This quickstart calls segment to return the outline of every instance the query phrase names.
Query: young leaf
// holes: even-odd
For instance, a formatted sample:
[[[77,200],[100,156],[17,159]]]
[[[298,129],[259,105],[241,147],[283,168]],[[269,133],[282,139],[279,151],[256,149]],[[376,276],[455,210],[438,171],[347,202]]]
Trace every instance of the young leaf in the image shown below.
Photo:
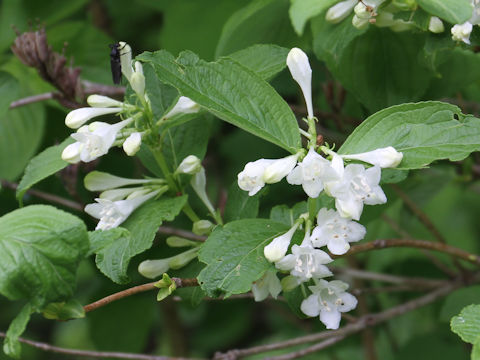
[[[286,225],[263,219],[249,219],[247,220],[240,220],[229,223],[223,227],[217,227],[204,244],[199,253],[199,260],[208,265],[199,273],[198,280],[202,288],[209,296],[214,297],[224,292],[226,296],[248,292],[253,282],[259,279],[271,265],[265,258],[263,254],[263,248],[275,238],[288,230]]]
[[[25,170],[25,172],[18,186],[16,193],[16,197],[20,201],[27,190],[35,184],[69,165],[66,161],[62,160],[61,155],[66,146],[67,146],[75,141],[69,137],[60,144],[52,146],[46,149],[36,156],[31,159]]]
[[[431,14],[445,20],[450,23],[455,24],[462,24],[471,18],[473,10],[470,0],[417,0],[418,4],[425,10]]]
[[[450,104],[432,101],[397,105],[380,111],[367,118],[347,139],[338,152],[342,154],[351,154],[364,152],[388,146],[392,146],[404,155],[398,169],[415,169],[424,167],[436,160],[447,159],[454,161],[462,160],[472,152],[480,149],[480,120],[470,115],[463,115],[458,107]]]
[[[21,351],[21,345],[18,339],[24,332],[29,321],[33,309],[29,302],[27,303],[16,317],[11,323],[7,331],[5,341],[3,346],[3,350],[5,354],[16,359],[20,359]]]
[[[474,344],[480,341],[480,305],[469,305],[462,310],[459,315],[453,317],[450,323],[452,331],[462,338],[462,340],[468,343]]]
[[[33,205],[12,212],[0,218],[0,293],[11,300],[26,299],[36,308],[41,307],[46,303],[71,297],[75,286],[75,276],[78,264],[88,251],[88,240],[86,228],[83,222],[74,216],[50,206],[40,205]]]
[[[69,301],[63,302],[50,303],[46,307],[42,309],[42,314],[46,319],[61,320],[63,321],[85,317],[85,313],[84,309],[82,305],[79,301],[74,299],[70,299]]]
[[[228,58],[209,63],[199,59],[196,55],[190,52],[182,52],[177,59],[167,52],[162,50],[154,53],[143,53],[138,59],[147,62],[152,63],[160,80],[177,88],[181,94],[188,97],[218,117],[253,134],[280,146],[294,154],[300,146],[300,135],[296,118],[288,105],[272,87],[249,69]]]
[[[105,231],[94,231],[89,234],[92,248],[91,251],[97,254],[96,259],[96,264],[100,271],[116,283],[126,283],[130,280],[127,275],[127,271],[130,259],[150,248],[152,244],[158,229],[164,221],[172,221],[178,214],[186,203],[187,197],[182,196],[173,198],[162,198],[157,201],[150,202],[142,206],[133,213],[122,225],[123,228],[118,228]]]

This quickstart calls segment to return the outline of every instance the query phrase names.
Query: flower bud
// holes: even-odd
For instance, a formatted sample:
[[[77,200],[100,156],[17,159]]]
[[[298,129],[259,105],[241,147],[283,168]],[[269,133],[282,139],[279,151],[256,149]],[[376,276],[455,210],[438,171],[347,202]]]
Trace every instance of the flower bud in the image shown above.
[[[266,184],[276,183],[280,181],[292,171],[296,164],[299,154],[295,154],[297,155],[293,155],[273,161],[273,163],[267,166],[263,175],[263,179]]]
[[[165,259],[153,260],[146,260],[140,263],[138,268],[138,272],[145,277],[152,279],[157,277],[168,271],[170,267],[169,264],[169,258]]]
[[[194,248],[189,250],[170,258],[169,264],[170,268],[175,269],[179,269],[183,267],[189,263],[191,261],[197,257],[198,248]]]
[[[75,142],[75,143],[68,145],[63,151],[61,156],[63,160],[73,164],[79,162],[80,160],[80,155],[82,148],[82,144],[78,142]]]
[[[196,103],[187,97],[183,96],[181,96],[178,100],[174,107],[165,115],[164,114],[164,118],[170,118],[178,114],[195,113],[199,111],[200,110],[200,106]]]
[[[202,168],[201,161],[199,158],[194,155],[190,155],[183,159],[182,161],[175,172],[176,173],[181,173],[186,174],[193,175],[199,172]]]
[[[133,72],[132,63],[132,50],[130,46],[126,43],[124,42],[119,42],[120,59],[121,65],[121,70],[123,74],[127,79],[130,83],[130,79]]]
[[[361,30],[367,27],[369,23],[369,20],[360,18],[356,15],[352,17],[352,25],[356,28],[360,30]]]
[[[210,234],[214,226],[214,224],[208,220],[198,220],[200,221],[196,221],[193,225],[192,232],[198,235],[205,235]]]
[[[292,48],[287,56],[286,63],[289,69],[293,79],[298,83],[301,88],[302,92],[304,96],[307,108],[308,118],[313,118],[313,110],[311,88],[311,82],[312,72],[307,55],[299,48]]]
[[[390,146],[385,148],[381,148],[371,151],[363,153],[348,155],[341,155],[342,159],[358,160],[372,164],[378,166],[382,168],[391,168],[395,167],[399,165],[403,158],[403,153],[397,151],[392,147]]]
[[[139,150],[141,146],[142,138],[141,134],[138,132],[134,132],[125,140],[123,144],[123,148],[125,152],[128,156],[134,156]]]
[[[444,30],[444,25],[442,21],[442,20],[435,16],[432,16],[430,19],[428,27],[428,30],[433,33],[442,33]]]
[[[285,255],[287,251],[290,244],[292,238],[295,232],[299,225],[298,221],[291,229],[284,234],[278,237],[274,238],[272,242],[264,248],[264,254],[266,258],[269,262],[276,262],[282,259]]]
[[[138,62],[135,62],[135,72],[131,75],[130,80],[130,84],[132,88],[137,94],[138,96],[143,97],[145,93],[145,78],[143,74],[143,68],[140,62],[136,61]]]
[[[166,242],[169,247],[177,248],[178,247],[189,247],[196,246],[200,243],[198,242],[186,239],[181,237],[175,236],[171,236],[166,239]]]
[[[98,116],[120,112],[122,109],[121,107],[99,108],[93,108],[87,107],[89,108],[82,108],[76,109],[68,113],[65,119],[65,123],[69,128],[76,129],[80,127],[88,121],[93,118]]]
[[[451,29],[452,39],[456,41],[462,41],[467,44],[471,44],[469,38],[473,28],[473,25],[469,22],[468,21],[462,24],[458,24],[454,25]]]
[[[326,14],[326,20],[332,23],[337,23],[341,21],[347,17],[358,2],[358,0],[344,0],[346,1],[342,1],[331,7],[329,9]]]
[[[97,171],[93,171],[85,176],[84,181],[84,185],[87,190],[92,191],[102,191],[117,188],[124,186],[138,184],[143,184],[152,182],[152,180],[146,179],[132,179],[120,177],[104,172]]]
[[[87,103],[92,107],[99,108],[118,107],[122,107],[124,105],[123,102],[121,102],[106,96],[93,94],[94,95],[90,95],[87,99]]]

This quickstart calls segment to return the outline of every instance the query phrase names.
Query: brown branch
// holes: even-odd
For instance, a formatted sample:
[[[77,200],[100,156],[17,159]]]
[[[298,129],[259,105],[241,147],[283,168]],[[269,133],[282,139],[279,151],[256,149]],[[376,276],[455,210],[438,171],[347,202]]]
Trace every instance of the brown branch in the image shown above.
[[[281,342],[257,346],[249,348],[231,350],[225,353],[217,353],[214,359],[233,360],[243,357],[269,351],[281,349],[318,341],[335,337],[344,337],[358,332],[369,326],[373,326],[431,303],[440,298],[463,286],[479,282],[480,278],[480,273],[475,273],[469,280],[462,277],[458,277],[454,280],[449,282],[443,286],[436,289],[425,295],[376,314],[369,314],[361,317],[355,322],[347,325],[337,330],[321,332],[296,338]]]
[[[135,294],[156,289],[155,284],[158,282],[154,281],[156,282],[152,282],[136,286],[124,290],[110,295],[92,303],[84,306],[84,311],[89,312],[97,309],[110,303]],[[196,278],[186,279],[177,278],[173,277],[172,279],[175,283],[177,288],[187,287],[198,286],[198,282]]]
[[[123,97],[125,93],[125,87],[121,86],[114,86],[91,82],[86,80],[81,81],[83,88],[83,92],[87,95],[96,94],[113,97]]]
[[[162,234],[178,236],[184,238],[196,241],[203,242],[205,241],[207,237],[205,236],[195,234],[192,232],[186,230],[165,226],[161,226],[158,230],[157,232]]]
[[[46,343],[25,339],[21,337],[17,339],[22,343],[26,344],[44,351],[76,356],[98,358],[108,358],[125,359],[148,360],[200,360],[202,359],[186,358],[160,356],[141,354],[130,353],[114,352],[107,352],[91,351],[72,349],[63,348],[51,345]],[[6,336],[5,332],[0,332],[0,338],[5,338]]]
[[[336,258],[344,256],[350,256],[361,252],[395,247],[408,247],[432,250],[448,254],[477,265],[480,265],[480,256],[476,255],[455,247],[446,244],[435,242],[421,240],[407,239],[380,239],[374,241],[352,246],[348,252],[343,255],[331,255],[332,258]]]
[[[269,357],[264,358],[264,360],[287,360],[296,359],[321,350],[330,346],[344,339],[344,336],[336,336],[338,337],[333,337],[325,340],[319,343],[304,349],[281,355],[277,356]]]
[[[9,109],[13,109],[19,107],[34,103],[51,99],[55,98],[55,93],[53,92],[48,92],[46,93],[40,94],[27,97],[14,101],[10,104]]]

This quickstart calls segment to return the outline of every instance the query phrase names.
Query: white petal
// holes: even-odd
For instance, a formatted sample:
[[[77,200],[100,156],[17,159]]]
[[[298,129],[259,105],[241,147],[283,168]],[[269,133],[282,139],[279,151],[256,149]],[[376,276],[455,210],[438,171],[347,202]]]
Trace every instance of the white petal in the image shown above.
[[[320,312],[320,321],[325,325],[327,329],[338,329],[340,322],[341,318],[341,314],[338,310],[334,309],[333,308],[330,312],[324,309],[323,308]]]
[[[358,2],[358,0],[346,0],[338,3],[330,8],[329,9],[326,14],[326,20],[332,23],[337,23],[341,21],[347,17]]]
[[[312,181],[304,181],[302,185],[302,187],[307,195],[311,198],[317,198],[323,189],[323,182],[319,179]]]
[[[335,202],[336,208],[337,210],[342,217],[347,218],[351,218],[355,220],[359,220],[362,212],[363,210],[363,202],[352,199],[345,201],[338,199],[337,198]]]
[[[287,178],[286,178],[288,183],[294,185],[301,185],[303,180],[302,172],[302,168],[300,164],[294,168],[287,176]]]
[[[365,237],[366,233],[366,228],[362,225],[353,221],[352,221],[348,223],[349,234],[348,241],[351,242],[356,242],[363,239]]]
[[[356,298],[357,297],[355,297],[349,293],[344,292],[344,293],[339,296],[343,301],[343,305],[338,305],[338,310],[342,312],[347,312],[352,310],[356,307],[358,302]]]
[[[164,118],[170,118],[178,114],[195,113],[199,111],[200,110],[200,106],[196,103],[187,97],[183,96],[181,96],[178,100],[174,107],[165,115],[164,114]]]
[[[289,271],[295,267],[295,265],[296,257],[292,254],[288,254],[290,255],[287,255],[283,258],[275,263],[276,268],[283,271]]]
[[[302,312],[308,316],[313,317],[318,316],[320,313],[320,308],[318,296],[319,295],[313,294],[303,300],[300,307]]]
[[[316,247],[321,247],[327,245],[328,240],[324,235],[321,227],[319,226],[318,226],[313,229],[312,234],[310,238],[311,241],[313,246]]]
[[[95,218],[100,219],[101,217],[101,211],[103,208],[101,204],[97,203],[93,203],[91,204],[87,204],[84,209],[85,212],[91,216]]]
[[[108,114],[120,112],[123,109],[119,107],[114,108],[108,107],[110,108],[93,108],[87,107],[89,108],[82,108],[76,109],[68,113],[65,119],[65,124],[69,127],[75,129],[80,127],[92,118],[103,115]]]
[[[280,181],[291,172],[297,163],[298,155],[292,155],[274,161],[269,165],[265,169],[263,176],[263,181],[268,184],[276,183]]]
[[[331,253],[335,255],[341,255],[346,253],[350,248],[350,246],[347,241],[346,241],[342,239],[333,239],[335,240],[330,240],[327,245],[328,248]]]

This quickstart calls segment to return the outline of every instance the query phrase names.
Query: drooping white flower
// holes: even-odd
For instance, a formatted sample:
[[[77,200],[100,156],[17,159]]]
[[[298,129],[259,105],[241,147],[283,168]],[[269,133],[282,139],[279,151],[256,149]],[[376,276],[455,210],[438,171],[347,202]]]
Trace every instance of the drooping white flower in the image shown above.
[[[131,118],[114,124],[110,124],[102,122],[95,122],[80,129],[75,133],[70,136],[81,143],[80,160],[84,162],[89,162],[101,156],[106,154],[113,145],[116,139],[117,133],[126,126],[132,122]]]
[[[307,55],[299,48],[292,48],[287,56],[286,63],[289,69],[293,79],[298,83],[302,91],[306,103],[307,109],[308,118],[313,118],[314,116],[313,112],[312,97],[311,84],[312,72]]]
[[[181,96],[178,100],[174,107],[165,115],[164,114],[164,118],[170,118],[178,114],[182,114],[195,113],[199,111],[200,110],[200,106],[189,98],[184,96]]]
[[[332,254],[339,255],[345,254],[350,248],[349,242],[356,242],[364,238],[366,231],[365,226],[340,216],[339,213],[332,209],[328,210],[326,208],[322,208],[317,215],[317,227],[315,227],[310,238],[313,246],[318,247],[327,246],[328,249]]]
[[[176,170],[175,173],[180,173],[192,175],[198,173],[201,169],[202,168],[201,161],[197,156],[193,155],[190,155],[185,158],[182,161]]]
[[[273,239],[271,243],[264,248],[264,254],[267,260],[271,262],[276,262],[284,258],[290,244],[292,238],[295,232],[300,224],[301,223],[297,221],[287,232]]]
[[[342,217],[351,218],[358,221],[362,213],[364,204],[371,205],[381,204],[387,201],[385,194],[379,185],[381,174],[381,170],[379,166],[374,166],[366,170],[363,165],[357,164],[351,164],[346,166],[341,180],[327,183],[325,188],[327,192],[336,199],[335,202],[336,208]]]
[[[121,107],[125,105],[124,103],[106,96],[93,94],[93,95],[88,96],[87,101],[87,102],[91,107],[100,108],[117,107]]]
[[[387,146],[389,147],[381,148],[371,151],[357,154],[345,155],[340,155],[343,159],[358,160],[372,164],[378,166],[382,168],[391,168],[395,167],[399,165],[403,158],[403,153],[399,152],[391,146]]]
[[[255,195],[265,184],[264,177],[263,177],[266,167],[270,165],[275,160],[269,159],[260,159],[253,162],[250,162],[246,164],[243,171],[238,174],[238,184],[241,189],[249,192],[249,196]]]
[[[432,16],[429,21],[428,30],[433,33],[442,33],[444,30],[444,25],[441,19],[435,16]]]
[[[252,292],[254,296],[255,301],[258,302],[262,301],[270,295],[276,299],[282,289],[281,283],[276,274],[276,271],[271,270],[267,270],[263,276],[252,285]]]
[[[309,286],[309,288],[312,292],[312,294],[302,302],[301,307],[302,312],[311,317],[319,316],[321,322],[325,325],[327,329],[338,329],[340,322],[342,312],[347,312],[355,308],[357,304],[357,299],[352,295],[346,291],[349,285],[341,281],[335,280],[330,282],[320,279],[316,286]]]
[[[326,20],[332,23],[338,23],[347,17],[352,11],[355,6],[358,2],[358,0],[346,0],[342,1],[331,7],[329,9],[326,14]]]
[[[454,25],[451,29],[452,39],[456,41],[462,41],[467,44],[470,44],[470,35],[473,29],[473,24],[468,21],[462,24],[458,24]]]
[[[317,198],[324,187],[324,182],[339,180],[339,176],[333,167],[331,162],[321,156],[311,148],[301,163],[298,163],[296,167],[291,171],[287,177],[287,182],[293,185],[302,185],[305,192],[310,198]]]
[[[89,107],[83,108],[76,109],[68,113],[65,119],[65,124],[70,128],[75,129],[79,128],[92,118],[107,114],[111,114],[120,112],[123,109],[120,107],[96,108]]]
[[[279,182],[291,172],[297,163],[297,160],[300,154],[301,153],[296,153],[298,154],[288,156],[283,158],[272,161],[265,169],[263,176],[264,183],[270,184]]]
[[[113,201],[106,199],[97,198],[94,200],[98,203],[88,204],[85,208],[85,212],[94,217],[100,220],[96,226],[96,230],[105,230],[117,227],[127,219],[134,210],[150,199],[157,195],[161,191],[157,190],[144,195],[126,200]]]
[[[138,132],[133,132],[135,133],[130,134],[125,141],[124,141],[122,146],[125,152],[128,156],[133,156],[140,150],[142,139],[142,134]]]

